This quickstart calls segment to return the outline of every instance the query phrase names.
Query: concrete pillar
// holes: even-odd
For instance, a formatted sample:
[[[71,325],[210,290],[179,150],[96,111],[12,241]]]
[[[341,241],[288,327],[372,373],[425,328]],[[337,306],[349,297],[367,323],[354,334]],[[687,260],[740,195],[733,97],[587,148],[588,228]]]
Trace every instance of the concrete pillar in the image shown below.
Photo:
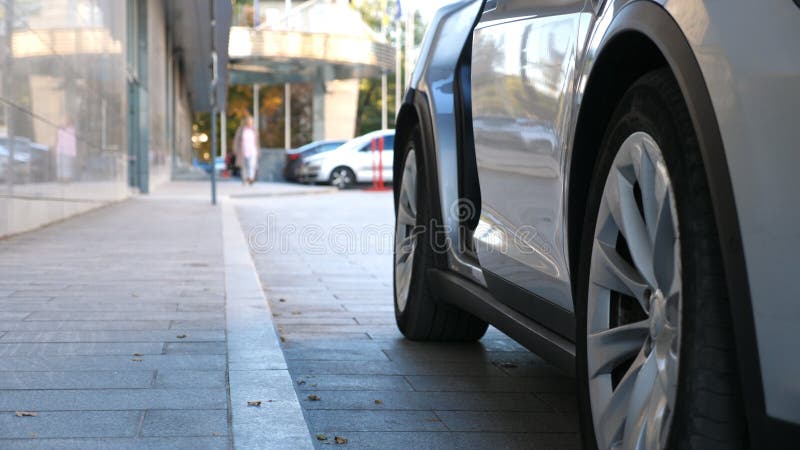
[[[260,142],[260,130],[259,107],[260,106],[259,97],[260,90],[258,84],[253,84],[253,114],[254,130],[258,141]]]
[[[335,80],[327,82],[325,86],[325,102],[324,106],[325,136],[326,139],[350,139],[354,137],[358,105],[359,85],[360,79],[348,79],[346,80]]]
[[[409,85],[414,66],[414,51],[415,41],[414,20],[415,12],[410,6],[406,13],[405,46],[405,74],[404,79],[406,88]]]
[[[403,90],[402,65],[402,57],[401,52],[402,48],[401,41],[402,29],[400,20],[396,20],[395,57],[396,55],[395,64],[395,117],[398,114],[402,100]]]
[[[226,115],[226,111],[224,107],[220,112],[220,156],[226,156],[227,150],[227,138]]]
[[[312,108],[312,137],[313,141],[324,140],[326,135],[325,118],[325,83],[321,81],[314,83],[313,89]]]
[[[381,77],[381,106],[382,130],[388,129],[388,119],[387,96],[387,89],[388,85],[387,74],[385,70],[384,70]]]
[[[285,114],[285,149],[291,149],[291,86],[289,83],[285,83],[284,87],[285,89],[285,108],[284,106]]]

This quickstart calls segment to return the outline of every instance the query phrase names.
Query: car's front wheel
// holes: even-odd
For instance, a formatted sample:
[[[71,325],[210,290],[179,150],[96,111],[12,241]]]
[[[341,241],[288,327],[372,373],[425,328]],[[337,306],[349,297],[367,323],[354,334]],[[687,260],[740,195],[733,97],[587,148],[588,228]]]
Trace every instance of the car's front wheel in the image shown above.
[[[341,166],[334,169],[331,173],[329,180],[331,184],[339,189],[347,189],[351,187],[355,184],[356,180],[354,172],[350,168],[343,166]]]
[[[663,448],[696,449],[714,448],[737,449],[745,447],[746,433],[727,293],[711,202],[696,136],[677,83],[670,72],[662,69],[643,76],[628,90],[611,120],[604,139],[591,187],[582,250],[577,307],[577,374],[580,390],[582,429],[586,448],[654,450]]]
[[[431,188],[426,175],[419,127],[414,127],[406,138],[400,170],[401,178],[397,181],[394,262],[394,305],[396,321],[399,329],[408,339],[428,341],[470,341],[480,339],[488,328],[487,323],[453,305],[444,302],[432,291],[428,275],[429,270],[435,268],[433,229],[436,225],[432,218]]]

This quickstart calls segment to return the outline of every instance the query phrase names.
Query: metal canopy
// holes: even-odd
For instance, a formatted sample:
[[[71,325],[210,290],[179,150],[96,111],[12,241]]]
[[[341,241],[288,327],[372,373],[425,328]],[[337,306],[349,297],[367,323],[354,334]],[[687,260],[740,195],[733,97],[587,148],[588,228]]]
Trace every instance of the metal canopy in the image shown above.
[[[283,16],[256,29],[249,27],[232,27],[229,48],[229,67],[231,84],[275,84],[322,81],[380,76],[383,71],[392,72],[394,68],[395,49],[365,24],[358,13],[346,4],[320,1],[309,1],[287,16]]]

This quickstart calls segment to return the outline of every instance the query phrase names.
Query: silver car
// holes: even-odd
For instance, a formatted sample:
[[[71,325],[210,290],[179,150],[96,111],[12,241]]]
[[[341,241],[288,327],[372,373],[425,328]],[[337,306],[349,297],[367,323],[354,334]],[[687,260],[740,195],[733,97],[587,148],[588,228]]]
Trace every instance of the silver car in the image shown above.
[[[300,168],[298,177],[300,181],[320,183],[328,183],[340,189],[346,189],[358,183],[372,182],[381,180],[386,183],[391,183],[393,175],[394,145],[395,130],[378,130],[357,137],[330,151],[310,156],[304,159]]]
[[[703,449],[788,448],[800,442],[800,285],[796,257],[800,250],[800,143],[800,0],[727,1],[699,0],[468,0],[442,7],[429,27],[398,120],[394,159],[396,224],[394,283],[396,322],[405,336],[415,340],[478,340],[490,323],[576,378],[582,434],[586,449]]]

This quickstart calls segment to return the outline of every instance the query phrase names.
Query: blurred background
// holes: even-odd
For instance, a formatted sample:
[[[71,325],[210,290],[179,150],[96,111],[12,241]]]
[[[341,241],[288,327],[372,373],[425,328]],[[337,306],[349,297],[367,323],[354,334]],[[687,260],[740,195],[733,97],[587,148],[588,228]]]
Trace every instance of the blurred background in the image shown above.
[[[342,143],[371,131],[393,129],[394,117],[427,24],[441,2],[377,0],[243,1],[211,0],[0,0],[0,236],[22,232],[138,193],[146,194],[169,180],[206,180],[212,171],[224,178],[234,175],[229,159],[236,131],[244,117],[253,116],[260,147],[258,180],[283,181],[287,154],[309,142],[331,140]]]

